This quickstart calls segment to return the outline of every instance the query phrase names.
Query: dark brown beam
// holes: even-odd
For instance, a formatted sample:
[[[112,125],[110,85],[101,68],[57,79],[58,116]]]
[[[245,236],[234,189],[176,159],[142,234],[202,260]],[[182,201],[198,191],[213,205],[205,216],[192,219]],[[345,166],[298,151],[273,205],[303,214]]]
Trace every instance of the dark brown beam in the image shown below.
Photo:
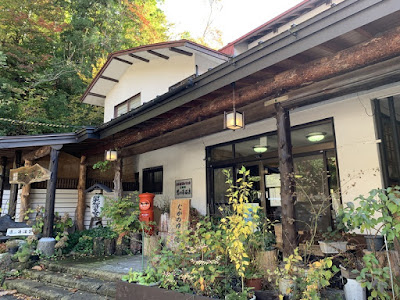
[[[50,154],[50,161],[49,168],[51,172],[50,178],[47,182],[47,187],[45,209],[44,221],[43,232],[43,237],[53,237],[54,214],[56,187],[58,168],[58,159],[60,151],[62,146],[58,146],[56,147],[52,147]]]
[[[95,93],[89,92],[88,95],[96,97],[105,99],[106,97],[106,96]]]
[[[172,47],[170,47],[169,50],[174,52],[188,56],[192,56],[194,54],[191,52],[187,52],[189,51],[182,50],[178,48]]]
[[[112,58],[114,59],[121,62],[131,65],[133,64],[133,63],[124,59],[117,57]]]
[[[15,217],[18,194],[18,184],[11,184],[10,191],[10,198],[9,202],[8,213],[12,218]],[[19,150],[15,151],[15,152],[13,164],[13,169],[15,169],[21,167],[21,162],[22,152]]]
[[[103,76],[100,76],[100,78],[106,80],[111,81],[117,83],[119,82],[119,80],[105,76],[101,75]]]
[[[291,138],[290,119],[288,110],[284,109],[279,103],[275,104],[277,125],[278,151],[281,186],[281,197],[282,215],[281,219],[282,223],[283,239],[283,254],[285,258],[292,254],[297,246],[297,237],[295,225],[295,216],[293,176],[294,169],[293,166],[292,145]]]
[[[1,167],[2,167],[0,175],[0,210],[2,206],[2,200],[4,191],[5,181],[6,173],[7,161],[7,157],[3,156],[5,157],[1,157]]]
[[[51,147],[49,146],[44,146],[36,150],[23,155],[22,159],[24,160],[28,160],[33,161],[48,155],[49,153],[50,155]]]
[[[144,62],[150,63],[149,62],[151,61],[147,59],[136,55],[131,53],[127,55],[131,56],[133,58],[140,60]]]
[[[151,50],[146,51],[151,54],[167,60],[169,59],[169,57],[158,52]]]

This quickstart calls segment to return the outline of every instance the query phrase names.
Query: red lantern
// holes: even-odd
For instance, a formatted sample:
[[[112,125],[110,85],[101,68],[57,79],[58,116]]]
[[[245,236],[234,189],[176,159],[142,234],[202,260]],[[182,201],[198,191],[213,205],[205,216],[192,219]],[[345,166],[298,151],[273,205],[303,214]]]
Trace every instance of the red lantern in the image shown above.
[[[155,195],[151,193],[143,193],[139,195],[139,207],[140,211],[139,220],[142,222],[146,223],[148,228],[145,232],[150,235],[152,235],[153,234],[154,226],[153,224],[149,224],[150,222],[154,222],[154,217],[153,202]]]

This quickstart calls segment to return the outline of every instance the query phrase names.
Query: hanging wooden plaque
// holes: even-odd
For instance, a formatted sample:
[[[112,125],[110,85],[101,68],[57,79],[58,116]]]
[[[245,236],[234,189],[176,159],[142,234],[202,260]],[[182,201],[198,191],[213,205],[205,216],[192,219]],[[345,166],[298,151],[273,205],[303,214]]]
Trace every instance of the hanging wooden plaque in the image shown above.
[[[40,182],[45,181],[50,179],[51,172],[48,169],[44,168],[38,164],[33,165],[35,166],[26,167],[22,167],[15,169],[11,169],[10,172],[10,181],[9,179],[10,184],[17,184],[21,183],[24,184],[28,184],[36,182]]]

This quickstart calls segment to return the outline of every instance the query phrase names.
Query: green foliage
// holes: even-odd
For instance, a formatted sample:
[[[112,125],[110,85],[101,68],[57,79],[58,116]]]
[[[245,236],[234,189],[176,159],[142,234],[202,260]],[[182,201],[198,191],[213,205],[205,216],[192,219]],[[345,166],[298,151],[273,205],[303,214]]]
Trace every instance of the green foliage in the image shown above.
[[[141,227],[139,220],[139,201],[137,192],[133,192],[126,196],[125,197],[113,199],[114,198],[106,198],[101,214],[103,217],[107,218],[110,225],[113,230],[118,233],[121,237],[128,232],[138,232]]]
[[[33,252],[33,251],[28,243],[23,243],[25,244],[22,244],[15,255],[13,257],[21,262],[25,262],[30,259],[29,258]]]
[[[104,161],[99,161],[95,163],[92,167],[94,169],[98,169],[102,172],[104,172],[110,169],[111,167],[111,162],[106,160]]]
[[[132,267],[129,271],[128,274],[122,277],[123,282],[124,281],[128,281],[130,283],[137,283],[143,285],[151,285],[156,283],[160,281],[161,277],[161,276],[160,272],[156,269],[152,267],[148,267],[144,272],[140,272],[132,271]]]
[[[235,186],[228,170],[224,170],[224,173],[227,177],[226,183],[230,186],[227,191],[228,195],[228,203],[232,206],[233,214],[225,218],[221,219],[221,227],[226,233],[226,245],[229,256],[235,267],[238,274],[242,279],[242,292],[244,287],[243,279],[245,275],[246,268],[249,264],[249,257],[246,251],[246,243],[255,228],[255,224],[249,219],[253,218],[256,222],[258,217],[257,210],[251,212],[246,204],[248,200],[253,183],[249,181],[250,171],[242,167],[238,173],[240,178],[238,178]]]
[[[366,231],[370,234],[374,232],[386,236],[387,243],[393,243],[395,239],[400,238],[400,187],[396,186],[385,189],[372,189],[367,197],[361,195],[354,200],[358,202],[357,208],[353,202],[349,202],[344,210],[343,221],[351,228],[358,228],[362,232]],[[368,253],[363,256],[364,267],[360,272],[356,280],[362,280],[362,285],[370,290],[372,296],[368,299],[391,299],[388,290],[391,286],[390,271],[388,267],[381,268],[374,252]],[[398,296],[400,292],[398,285],[394,283],[395,292]]]
[[[105,239],[112,239],[117,237],[118,235],[108,227],[98,227],[90,229],[81,231],[77,231],[69,235],[68,245],[62,250],[64,254],[70,253],[72,251],[77,254],[84,255],[93,255],[93,239],[97,237],[102,237]]]
[[[97,125],[102,123],[102,108],[80,103],[80,97],[89,82],[95,75],[109,53],[114,51],[167,40],[165,15],[158,8],[158,0],[120,1],[114,0],[106,1],[82,0],[72,1],[62,0],[58,1],[44,0],[3,0],[0,5],[0,39],[2,43],[0,57],[0,117],[29,122],[31,121],[79,126],[86,125]],[[43,133],[72,131],[75,127],[55,127],[10,123],[3,120],[0,124],[0,135],[36,134]]]

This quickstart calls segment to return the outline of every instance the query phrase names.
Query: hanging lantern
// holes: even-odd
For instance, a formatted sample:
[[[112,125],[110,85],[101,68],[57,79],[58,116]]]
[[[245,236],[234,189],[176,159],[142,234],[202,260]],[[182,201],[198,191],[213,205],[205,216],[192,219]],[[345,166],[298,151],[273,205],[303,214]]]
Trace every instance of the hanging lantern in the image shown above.
[[[116,161],[118,157],[117,150],[110,150],[112,149],[105,151],[105,160],[108,161]]]
[[[244,128],[244,113],[242,113],[238,111],[236,111],[235,104],[235,83],[232,83],[233,91],[232,100],[233,98],[233,110],[230,112],[224,112],[224,129],[228,129],[235,130],[239,129]]]
[[[268,149],[267,142],[267,138],[265,135],[264,137],[260,137],[259,144],[254,146],[253,147],[253,151],[257,153],[263,153],[267,151]]]
[[[244,127],[244,114],[240,112],[236,111],[236,109],[232,109],[234,110],[230,112],[224,112],[224,129],[228,129],[226,128],[233,130],[239,129]]]

